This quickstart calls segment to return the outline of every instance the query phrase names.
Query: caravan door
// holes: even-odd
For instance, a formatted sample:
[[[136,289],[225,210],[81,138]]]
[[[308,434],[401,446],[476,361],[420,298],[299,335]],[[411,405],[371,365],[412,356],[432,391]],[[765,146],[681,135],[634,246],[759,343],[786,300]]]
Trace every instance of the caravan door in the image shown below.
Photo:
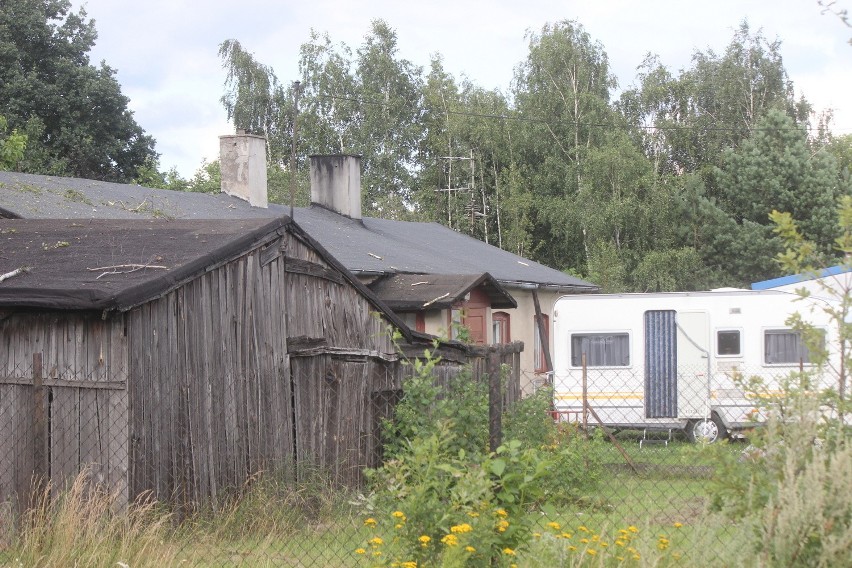
[[[709,416],[709,381],[708,369],[710,345],[710,329],[708,312],[678,312],[677,316],[679,337],[678,369],[679,385],[678,417],[683,418],[697,418]]]
[[[704,414],[707,402],[707,347],[709,343],[709,318],[705,312],[677,312],[673,310],[650,310],[644,314],[645,370],[645,417],[651,419],[696,417]]]

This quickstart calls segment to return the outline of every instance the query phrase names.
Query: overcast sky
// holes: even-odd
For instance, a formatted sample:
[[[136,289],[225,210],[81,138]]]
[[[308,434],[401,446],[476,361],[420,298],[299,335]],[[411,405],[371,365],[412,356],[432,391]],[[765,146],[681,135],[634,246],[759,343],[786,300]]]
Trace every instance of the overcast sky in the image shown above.
[[[426,68],[433,53],[442,53],[446,70],[459,78],[464,74],[480,87],[508,91],[515,68],[528,54],[527,30],[539,31],[544,23],[568,19],[578,20],[592,37],[603,44],[621,88],[633,84],[636,68],[648,52],[656,53],[673,74],[688,66],[695,49],[723,51],[744,18],[753,29],[761,28],[768,39],[781,39],[785,66],[796,87],[819,109],[835,109],[834,133],[852,134],[852,47],[847,43],[852,33],[836,16],[821,13],[817,0],[563,0],[424,1],[388,0],[355,1],[345,0],[72,0],[75,9],[82,5],[95,21],[99,36],[91,61],[105,60],[113,68],[139,124],[156,139],[163,170],[175,166],[184,177],[191,176],[204,159],[217,159],[218,136],[232,131],[219,100],[223,92],[224,73],[216,50],[224,39],[235,38],[261,62],[271,66],[283,83],[298,79],[298,51],[312,29],[329,34],[333,42],[357,48],[368,31],[371,19],[382,18],[397,32],[400,56]],[[852,10],[852,0],[836,0],[836,7]]]

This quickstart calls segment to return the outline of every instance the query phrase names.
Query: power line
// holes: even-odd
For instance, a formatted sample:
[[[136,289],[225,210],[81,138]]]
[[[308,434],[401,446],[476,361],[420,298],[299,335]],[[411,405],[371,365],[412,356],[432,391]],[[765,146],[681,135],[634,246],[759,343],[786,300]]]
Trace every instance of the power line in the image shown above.
[[[572,121],[564,120],[555,121],[543,118],[514,115],[479,113],[461,111],[441,110],[442,113],[458,116],[506,121],[512,121],[554,125],[559,124],[577,126],[587,128],[617,128],[623,125],[612,123],[584,122],[576,123]],[[665,125],[630,125],[634,128],[651,131],[682,131],[699,130],[703,132],[727,132],[743,130],[741,128],[723,127]],[[385,101],[376,101],[333,95],[322,94],[317,97],[353,102],[361,105],[380,106],[387,106]],[[748,132],[779,132],[792,130],[789,128],[748,128]],[[818,132],[820,127],[794,126],[809,132]],[[831,132],[842,132],[849,129],[839,129]]]

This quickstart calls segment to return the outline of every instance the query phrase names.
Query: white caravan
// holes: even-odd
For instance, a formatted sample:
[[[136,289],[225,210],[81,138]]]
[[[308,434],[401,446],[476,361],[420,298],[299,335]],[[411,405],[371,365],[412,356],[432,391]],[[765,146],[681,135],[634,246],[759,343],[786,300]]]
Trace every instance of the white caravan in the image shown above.
[[[705,292],[578,295],[561,297],[555,304],[553,316],[554,350],[554,406],[562,420],[581,420],[584,400],[605,425],[617,428],[683,429],[690,439],[702,438],[712,441],[753,424],[755,405],[737,385],[737,377],[762,376],[770,390],[777,389],[777,380],[802,367],[810,368],[808,353],[799,335],[785,323],[791,314],[799,312],[804,320],[825,331],[828,348],[836,345],[836,332],[824,310],[826,299],[801,300],[790,292],[723,289]]]

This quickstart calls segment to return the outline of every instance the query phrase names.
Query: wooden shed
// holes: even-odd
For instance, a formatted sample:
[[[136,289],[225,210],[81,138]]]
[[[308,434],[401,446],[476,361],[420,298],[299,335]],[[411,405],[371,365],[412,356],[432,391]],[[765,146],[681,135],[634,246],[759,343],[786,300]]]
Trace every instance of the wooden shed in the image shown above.
[[[35,473],[60,487],[86,466],[94,478],[127,500],[149,489],[159,499],[180,503],[213,502],[260,470],[293,474],[302,462],[327,466],[343,482],[357,482],[364,466],[376,464],[376,423],[388,409],[369,403],[378,395],[399,390],[401,373],[396,349],[386,331],[390,325],[412,339],[405,325],[302,230],[287,218],[231,221],[143,220],[2,220],[0,228],[0,404],[0,502],[9,502],[27,493]]]

